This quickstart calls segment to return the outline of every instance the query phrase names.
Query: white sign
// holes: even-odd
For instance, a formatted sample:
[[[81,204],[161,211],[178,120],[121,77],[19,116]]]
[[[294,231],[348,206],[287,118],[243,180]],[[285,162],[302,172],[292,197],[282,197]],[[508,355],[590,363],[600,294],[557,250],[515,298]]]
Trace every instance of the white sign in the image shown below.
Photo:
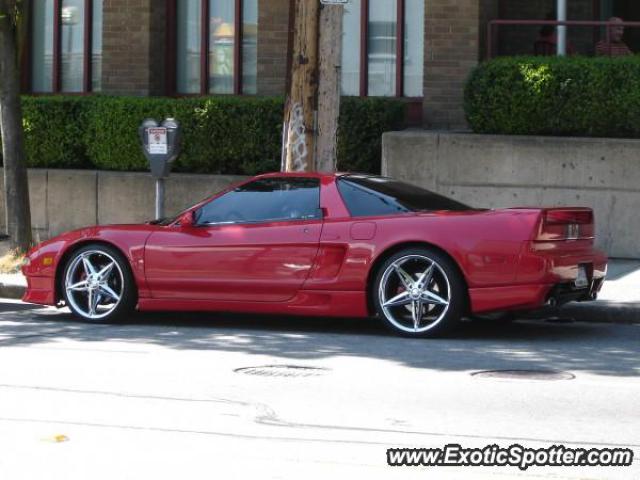
[[[344,5],[350,2],[348,1],[350,0],[320,0],[322,4],[329,5]]]
[[[168,154],[167,133],[167,129],[163,127],[158,127],[156,128],[149,128],[148,131],[149,153],[152,154]]]

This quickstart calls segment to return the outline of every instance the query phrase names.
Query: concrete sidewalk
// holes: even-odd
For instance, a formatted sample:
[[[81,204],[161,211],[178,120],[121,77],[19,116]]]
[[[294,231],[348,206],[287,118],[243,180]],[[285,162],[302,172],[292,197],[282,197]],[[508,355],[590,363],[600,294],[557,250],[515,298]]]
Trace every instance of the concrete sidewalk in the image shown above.
[[[593,302],[571,303],[560,308],[559,313],[564,316],[576,318],[586,321],[623,323],[640,323],[640,261],[631,260],[609,259],[607,278],[597,300]]]
[[[571,303],[558,309],[556,316],[563,317],[570,317],[582,321],[624,323],[640,323],[640,261],[610,259],[607,279],[597,301],[580,303]],[[26,278],[20,274],[0,274],[0,298],[20,299],[24,293],[26,286]]]

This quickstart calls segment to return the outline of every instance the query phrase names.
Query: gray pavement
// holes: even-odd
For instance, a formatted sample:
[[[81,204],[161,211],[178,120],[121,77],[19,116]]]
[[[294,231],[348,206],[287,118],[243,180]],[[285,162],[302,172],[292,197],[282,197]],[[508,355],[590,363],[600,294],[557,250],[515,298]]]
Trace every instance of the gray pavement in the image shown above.
[[[127,325],[101,326],[75,322],[67,312],[35,307],[8,300],[0,303],[0,479],[244,478],[406,478],[485,479],[490,478],[619,479],[640,478],[640,417],[637,403],[640,393],[640,325],[534,321],[469,323],[457,337],[440,340],[412,340],[390,336],[373,321],[186,314],[136,315]],[[534,467],[523,473],[515,468],[388,468],[384,462],[387,447],[442,447],[449,442],[477,448],[494,442],[504,447],[514,443],[536,448],[560,443],[578,447],[627,446],[635,450],[636,462],[632,467],[589,468]],[[566,380],[499,379],[471,375],[480,370],[526,369],[563,371],[576,377]],[[238,372],[241,368],[273,366],[308,367],[316,370],[285,368]]]

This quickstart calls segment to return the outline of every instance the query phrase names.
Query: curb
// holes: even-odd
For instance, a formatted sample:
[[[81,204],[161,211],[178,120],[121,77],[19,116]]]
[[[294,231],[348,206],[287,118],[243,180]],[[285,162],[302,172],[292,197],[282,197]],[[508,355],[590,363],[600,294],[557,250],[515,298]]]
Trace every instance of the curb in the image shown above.
[[[3,284],[0,283],[0,298],[4,298],[21,300],[25,292],[26,287],[21,285]]]
[[[561,314],[569,316],[579,321],[624,324],[640,324],[640,302],[625,303],[597,301],[591,304],[584,304],[576,303],[563,306],[557,311]]]

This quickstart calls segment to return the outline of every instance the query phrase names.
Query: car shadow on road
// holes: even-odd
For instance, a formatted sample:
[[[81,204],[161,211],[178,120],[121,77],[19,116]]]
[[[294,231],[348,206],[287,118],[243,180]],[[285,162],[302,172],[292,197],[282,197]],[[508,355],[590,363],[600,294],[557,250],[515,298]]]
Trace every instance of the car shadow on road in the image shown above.
[[[640,325],[614,325],[576,322],[562,323],[534,320],[512,322],[484,321],[465,322],[464,327],[453,337],[441,339],[411,339],[398,337],[390,333],[376,320],[295,317],[201,313],[139,313],[126,324],[112,325],[97,325],[78,322],[68,312],[51,309],[17,309],[14,304],[0,304],[0,347],[34,345],[65,341],[86,342],[108,342],[113,341],[178,349],[224,351],[273,356],[285,362],[296,361],[321,364],[324,359],[337,356],[365,357],[392,361],[416,368],[447,371],[467,371],[501,369],[542,369],[565,370],[615,376],[640,376]]]

